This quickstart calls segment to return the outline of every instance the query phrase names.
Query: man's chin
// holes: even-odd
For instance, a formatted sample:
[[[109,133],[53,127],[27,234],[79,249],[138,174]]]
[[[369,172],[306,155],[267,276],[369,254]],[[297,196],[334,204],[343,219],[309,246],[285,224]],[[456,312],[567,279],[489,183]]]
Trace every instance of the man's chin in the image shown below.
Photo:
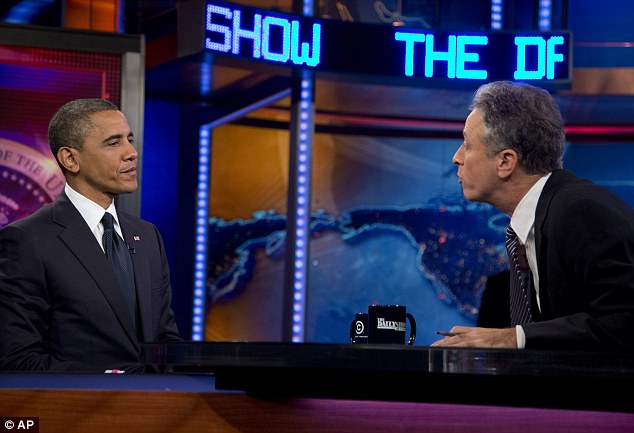
[[[138,188],[138,183],[136,182],[128,182],[124,185],[121,185],[118,191],[118,194],[126,194],[135,192]]]
[[[477,198],[471,193],[463,187],[463,196],[464,196],[466,200],[473,202],[473,201],[477,201]]]

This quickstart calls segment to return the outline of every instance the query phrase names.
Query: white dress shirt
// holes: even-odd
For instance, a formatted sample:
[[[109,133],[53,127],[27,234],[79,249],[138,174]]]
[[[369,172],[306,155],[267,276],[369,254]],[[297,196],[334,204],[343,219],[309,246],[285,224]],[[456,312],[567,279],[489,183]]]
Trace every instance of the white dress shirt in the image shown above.
[[[534,222],[535,224],[535,214],[538,201],[545,184],[552,173],[549,173],[538,180],[522,199],[515,209],[509,223],[517,235],[519,240],[526,248],[527,261],[533,277],[534,289],[535,289],[538,308],[541,310],[539,294],[539,277],[536,256]],[[516,331],[518,347],[521,349],[525,347],[525,335],[521,325],[516,325]]]
[[[102,240],[104,229],[101,220],[106,211],[112,214],[114,218],[114,227],[119,236],[123,237],[118,221],[118,218],[114,204],[114,200],[105,211],[102,207],[74,190],[67,184],[66,184],[64,189],[66,194],[71,202],[78,210],[90,228],[102,249],[103,250]]]

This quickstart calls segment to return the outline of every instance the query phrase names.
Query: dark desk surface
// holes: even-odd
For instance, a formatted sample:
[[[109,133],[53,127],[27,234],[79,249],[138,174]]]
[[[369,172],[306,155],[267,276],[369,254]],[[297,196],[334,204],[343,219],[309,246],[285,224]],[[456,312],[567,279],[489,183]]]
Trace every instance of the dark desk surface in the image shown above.
[[[184,342],[164,344],[147,344],[144,351],[145,360],[158,366],[167,373],[180,374],[185,373],[214,374],[217,389],[245,391],[252,394],[274,397],[308,397],[461,403],[605,410],[634,412],[634,398],[630,392],[634,383],[634,354],[592,352],[461,349],[445,349],[417,346],[383,345],[351,345],[303,343],[209,342]]]

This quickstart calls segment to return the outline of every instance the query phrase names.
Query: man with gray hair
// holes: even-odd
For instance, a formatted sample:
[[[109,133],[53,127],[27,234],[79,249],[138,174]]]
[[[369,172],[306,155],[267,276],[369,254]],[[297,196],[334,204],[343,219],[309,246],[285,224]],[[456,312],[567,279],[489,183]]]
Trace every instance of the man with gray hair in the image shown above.
[[[448,336],[432,344],[438,347],[465,347],[634,351],[634,210],[610,190],[561,168],[565,140],[563,120],[554,98],[544,90],[527,84],[502,81],[485,84],[477,90],[463,132],[464,140],[452,159],[458,167],[457,174],[466,200],[491,204],[510,217],[506,243],[511,267],[510,286],[509,327],[493,328],[454,326]]]

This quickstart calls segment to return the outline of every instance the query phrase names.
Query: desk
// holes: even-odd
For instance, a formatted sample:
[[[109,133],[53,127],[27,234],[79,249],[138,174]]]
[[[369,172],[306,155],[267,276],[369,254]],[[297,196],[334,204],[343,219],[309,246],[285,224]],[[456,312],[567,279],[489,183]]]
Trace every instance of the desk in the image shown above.
[[[513,350],[453,349],[394,345],[357,345],[270,343],[179,342],[166,344],[150,344],[145,347],[145,359],[167,373],[213,373],[216,378],[216,388],[223,390],[241,390],[253,395],[289,397],[448,403],[634,412],[634,398],[630,392],[634,387],[634,355],[617,353]]]
[[[141,433],[268,433],[372,433],[376,432],[473,433],[627,433],[634,432],[634,407],[631,387],[634,380],[632,359],[630,355],[515,351],[450,350],[414,347],[265,343],[195,343],[147,344],[143,356],[165,369],[164,375],[100,375],[45,373],[0,373],[0,417],[38,417],[40,433],[98,433],[131,431]],[[513,389],[515,383],[528,388],[528,397],[516,397],[526,391]]]

